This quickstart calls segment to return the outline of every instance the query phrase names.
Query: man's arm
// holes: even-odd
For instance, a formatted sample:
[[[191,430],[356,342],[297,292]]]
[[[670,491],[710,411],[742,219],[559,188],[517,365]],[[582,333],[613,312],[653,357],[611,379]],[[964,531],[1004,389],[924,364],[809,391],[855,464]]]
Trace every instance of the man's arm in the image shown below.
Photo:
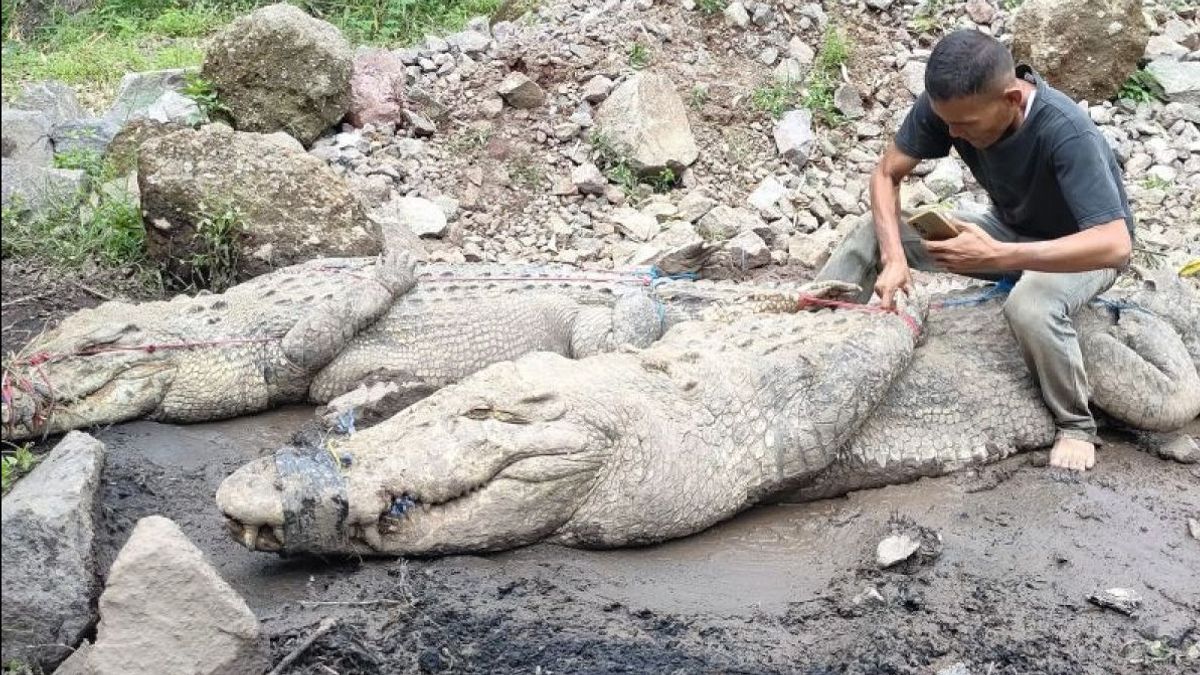
[[[901,244],[899,224],[900,202],[900,184],[913,170],[920,161],[899,150],[894,142],[889,144],[872,174],[870,182],[870,197],[874,226],[879,245],[882,268],[875,287],[884,308],[892,308],[896,290],[911,291],[911,273]]]
[[[972,224],[959,222],[962,232],[959,236],[940,242],[926,242],[926,246],[932,256],[950,272],[983,272],[1021,270],[1062,273],[1122,267],[1130,260],[1132,244],[1125,221],[1118,219],[1058,239],[1030,242],[1007,243],[996,241],[980,228]]]

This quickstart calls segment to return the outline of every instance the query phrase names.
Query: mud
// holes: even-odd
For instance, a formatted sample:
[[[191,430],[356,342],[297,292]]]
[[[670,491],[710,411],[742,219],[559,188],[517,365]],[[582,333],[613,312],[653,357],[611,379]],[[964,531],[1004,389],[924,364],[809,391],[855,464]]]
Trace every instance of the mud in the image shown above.
[[[141,422],[113,427],[98,434],[111,448],[104,481],[104,570],[138,518],[158,512],[176,520],[262,619],[276,663],[315,630],[322,617],[337,617],[337,624],[302,653],[290,673],[932,673],[962,663],[973,673],[1175,673],[1198,667],[1186,654],[1200,639],[1200,544],[1188,534],[1187,518],[1200,516],[1200,469],[1155,459],[1112,435],[1095,471],[1076,477],[1037,465],[1038,454],[1017,457],[982,470],[813,503],[762,505],[699,535],[647,548],[589,552],[544,544],[499,554],[424,560],[346,560],[286,559],[248,552],[227,538],[212,497],[220,480],[247,459],[270,452],[311,416],[311,409],[298,407],[244,419],[183,427]],[[902,522],[940,534],[940,556],[881,571],[874,564],[874,545]],[[1145,601],[1133,617],[1089,604],[1086,597],[1110,587],[1133,588]]]

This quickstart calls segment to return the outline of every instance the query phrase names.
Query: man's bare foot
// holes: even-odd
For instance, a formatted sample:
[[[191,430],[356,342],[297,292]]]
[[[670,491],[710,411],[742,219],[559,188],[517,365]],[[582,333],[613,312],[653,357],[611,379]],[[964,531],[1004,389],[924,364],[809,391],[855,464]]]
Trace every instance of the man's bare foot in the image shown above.
[[[1050,466],[1068,469],[1081,472],[1093,468],[1095,464],[1095,447],[1091,442],[1070,438],[1064,436],[1057,439],[1051,451],[1049,460]]]

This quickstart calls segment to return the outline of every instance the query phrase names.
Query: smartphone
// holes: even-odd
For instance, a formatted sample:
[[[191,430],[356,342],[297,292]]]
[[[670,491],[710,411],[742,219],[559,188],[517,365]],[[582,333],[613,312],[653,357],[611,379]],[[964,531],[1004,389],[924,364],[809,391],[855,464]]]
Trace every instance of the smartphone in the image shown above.
[[[959,229],[948,217],[944,212],[930,210],[916,214],[907,222],[920,234],[923,239],[933,241],[939,241],[953,238],[959,234]]]

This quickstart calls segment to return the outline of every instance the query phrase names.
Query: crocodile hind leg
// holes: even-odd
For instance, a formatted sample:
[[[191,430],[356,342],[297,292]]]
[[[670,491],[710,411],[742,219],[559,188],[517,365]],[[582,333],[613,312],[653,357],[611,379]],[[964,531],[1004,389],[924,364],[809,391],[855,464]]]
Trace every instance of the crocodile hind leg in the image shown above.
[[[392,250],[382,255],[375,268],[374,284],[353,284],[331,299],[317,304],[284,336],[282,344],[285,355],[293,364],[307,372],[315,371],[333,359],[357,333],[374,322],[390,308],[394,300],[411,290],[416,284],[416,261],[412,253]]]

